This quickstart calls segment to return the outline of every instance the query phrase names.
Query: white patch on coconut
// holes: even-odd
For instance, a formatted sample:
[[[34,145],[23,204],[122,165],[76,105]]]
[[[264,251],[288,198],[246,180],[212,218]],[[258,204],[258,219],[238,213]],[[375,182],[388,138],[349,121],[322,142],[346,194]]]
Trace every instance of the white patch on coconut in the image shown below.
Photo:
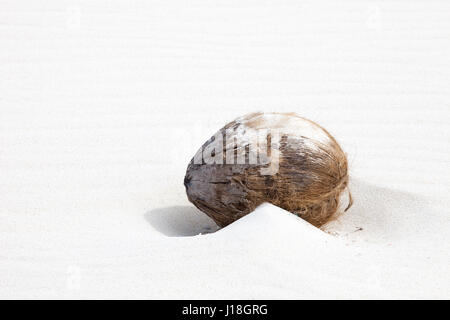
[[[280,138],[285,135],[289,137],[294,137],[297,139],[302,139],[305,146],[313,150],[317,150],[317,143],[322,144],[331,144],[331,139],[328,133],[315,123],[302,117],[291,114],[269,113],[260,113],[262,114],[250,118],[247,116],[241,117],[235,120],[238,125],[230,137],[235,137],[237,141],[237,145],[244,146],[250,144],[257,145],[258,135],[261,130],[277,131],[279,139]],[[259,149],[257,151],[265,151]]]

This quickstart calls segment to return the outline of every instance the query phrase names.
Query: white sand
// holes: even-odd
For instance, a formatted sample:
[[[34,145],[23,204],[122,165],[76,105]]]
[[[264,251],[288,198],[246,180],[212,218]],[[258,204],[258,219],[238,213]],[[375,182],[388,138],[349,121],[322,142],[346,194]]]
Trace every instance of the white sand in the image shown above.
[[[25,6],[14,1],[0,1],[0,298],[450,298],[450,3],[446,1],[344,1],[281,1],[273,2],[241,0],[223,2],[197,1],[124,1],[121,6],[108,1],[55,1],[34,1]],[[326,127],[339,141],[350,158],[355,206],[324,232],[269,204],[215,234],[216,226],[186,200],[183,182],[186,165],[200,145],[229,120],[256,110],[298,113]]]

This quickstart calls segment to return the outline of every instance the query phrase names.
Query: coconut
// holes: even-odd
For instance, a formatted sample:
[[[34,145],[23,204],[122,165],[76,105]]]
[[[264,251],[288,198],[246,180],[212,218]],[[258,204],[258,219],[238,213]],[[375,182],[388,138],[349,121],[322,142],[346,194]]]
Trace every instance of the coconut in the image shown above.
[[[347,157],[335,139],[321,126],[309,120],[292,113],[264,113],[258,112],[241,117],[227,124],[204,144],[189,163],[184,181],[188,198],[194,205],[210,217],[221,227],[225,226],[248,214],[261,204],[267,202],[280,207],[319,227],[336,217],[338,213],[345,212],[352,204],[351,195],[348,191],[348,204],[345,208],[340,203],[341,196],[348,187],[349,178]]]

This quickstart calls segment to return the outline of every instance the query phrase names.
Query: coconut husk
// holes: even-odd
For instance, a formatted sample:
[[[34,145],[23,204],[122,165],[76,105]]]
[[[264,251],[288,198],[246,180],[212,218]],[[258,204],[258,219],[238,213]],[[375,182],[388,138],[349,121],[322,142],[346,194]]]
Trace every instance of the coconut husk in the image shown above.
[[[252,212],[261,203],[268,202],[284,209],[320,228],[339,214],[346,211],[352,204],[351,195],[348,191],[348,203],[344,208],[341,204],[341,196],[348,187],[349,178],[347,157],[335,139],[320,125],[292,113],[266,113],[258,112],[237,119],[229,123],[221,129],[203,145],[189,164],[184,181],[188,198],[194,205],[214,220],[221,228]],[[261,135],[266,138],[264,143]]]

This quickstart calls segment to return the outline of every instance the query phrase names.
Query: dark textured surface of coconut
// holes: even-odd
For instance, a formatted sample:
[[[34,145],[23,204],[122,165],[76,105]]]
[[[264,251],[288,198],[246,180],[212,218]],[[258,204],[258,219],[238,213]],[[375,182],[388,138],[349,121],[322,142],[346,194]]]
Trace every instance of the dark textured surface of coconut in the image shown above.
[[[214,220],[220,227],[224,227],[251,212],[263,202],[271,203],[295,214],[318,227],[330,221],[338,212],[345,211],[351,206],[352,200],[349,192],[349,204],[343,211],[340,205],[341,194],[348,186],[348,165],[346,156],[334,138],[324,129],[315,123],[292,113],[254,113],[235,120],[225,126],[213,137],[206,142],[189,163],[184,181],[188,198],[194,205]],[[253,144],[265,149],[271,162],[262,164],[249,161],[251,154],[249,144]],[[206,150],[210,157],[222,157],[223,163],[207,164],[204,160],[198,161],[198,155],[205,155]],[[258,133],[267,131],[268,144],[258,144]],[[245,162],[235,163],[239,152],[245,156]],[[232,164],[227,164],[227,157],[232,148],[233,159]],[[217,148],[210,151],[212,144],[219,145],[222,153],[217,153]],[[223,143],[217,139],[218,134],[225,138]],[[277,135],[277,143],[272,141],[275,131]],[[267,168],[274,168],[271,174],[267,174]]]

